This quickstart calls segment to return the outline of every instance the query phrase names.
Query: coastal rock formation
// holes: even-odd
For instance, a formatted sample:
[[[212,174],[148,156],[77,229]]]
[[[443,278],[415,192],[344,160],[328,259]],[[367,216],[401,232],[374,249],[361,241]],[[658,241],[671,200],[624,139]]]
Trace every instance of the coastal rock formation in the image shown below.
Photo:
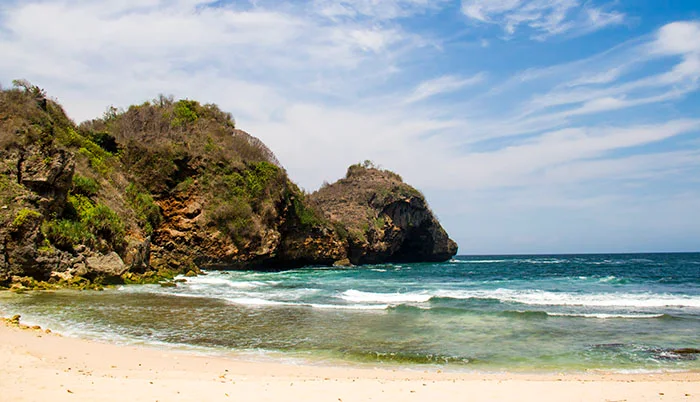
[[[96,276],[119,277],[128,271],[128,268],[116,252],[112,252],[105,255],[100,255],[92,257],[87,257],[85,263],[89,272]]]
[[[346,177],[335,183],[325,186],[310,196],[310,201],[320,209],[333,224],[347,231],[349,261],[354,264],[366,264],[386,262],[446,261],[457,253],[457,245],[449,237],[428,207],[424,197],[420,192],[403,182],[400,176],[392,172],[376,168],[368,161],[363,165],[354,165],[349,168]]]
[[[305,194],[289,178],[272,152],[258,139],[236,128],[232,117],[214,105],[162,96],[124,111],[110,108],[102,118],[75,125],[66,115],[61,106],[46,97],[42,90],[25,82],[17,82],[15,88],[0,90],[0,287],[24,277],[55,283],[113,282],[153,282],[181,273],[198,273],[202,268],[239,269],[281,269],[312,265],[339,265],[377,263],[391,261],[443,261],[455,254],[457,245],[450,240],[427,206],[424,197],[395,174],[368,166],[352,165],[346,178],[311,195]]]

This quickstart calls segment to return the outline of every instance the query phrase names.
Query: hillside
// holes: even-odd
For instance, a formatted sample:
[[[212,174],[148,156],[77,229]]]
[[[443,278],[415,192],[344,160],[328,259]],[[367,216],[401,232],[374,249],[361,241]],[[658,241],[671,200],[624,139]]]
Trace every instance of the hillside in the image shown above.
[[[232,116],[213,105],[161,96],[123,111],[111,109],[101,118],[75,125],[66,115],[62,107],[37,87],[25,82],[16,82],[14,87],[0,92],[0,285],[46,283],[81,285],[154,281],[210,267],[226,269],[282,269],[309,265],[360,264],[396,260],[445,260],[457,251],[429,210],[422,195],[407,185],[385,180],[397,175],[371,168],[350,167],[348,177],[308,197],[289,178],[271,151],[258,139],[236,128]],[[335,195],[355,193],[345,204]],[[370,209],[361,210],[358,203],[368,202]],[[408,216],[402,202],[411,208]]]

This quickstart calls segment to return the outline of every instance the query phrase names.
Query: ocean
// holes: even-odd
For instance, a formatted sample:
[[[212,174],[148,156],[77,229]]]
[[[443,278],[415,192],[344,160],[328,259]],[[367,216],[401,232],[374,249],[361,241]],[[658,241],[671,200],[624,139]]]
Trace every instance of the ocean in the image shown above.
[[[235,271],[208,271],[206,275],[187,279],[173,288],[150,285],[121,286],[101,291],[73,291],[0,293],[0,311],[6,316],[21,313],[23,322],[41,325],[67,335],[130,344],[143,344],[189,350],[195,353],[231,354],[250,359],[272,359],[311,364],[348,364],[488,372],[503,371],[546,372],[575,371],[650,372],[700,370],[700,354],[686,353],[679,349],[700,349],[700,253],[636,254],[496,256],[459,256],[445,263],[386,264],[347,268],[309,268],[275,272]]]

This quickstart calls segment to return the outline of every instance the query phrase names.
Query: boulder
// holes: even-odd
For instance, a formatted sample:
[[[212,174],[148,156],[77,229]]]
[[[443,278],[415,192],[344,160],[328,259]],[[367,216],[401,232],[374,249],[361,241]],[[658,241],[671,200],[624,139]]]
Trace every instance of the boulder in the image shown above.
[[[150,267],[150,237],[149,237],[142,241],[132,239],[128,241],[125,253],[124,263],[127,267],[127,270],[132,272],[143,273]]]
[[[100,255],[86,258],[87,272],[85,276],[89,278],[102,277],[110,277],[108,278],[119,277],[126,272],[127,272],[128,268],[116,252],[112,252],[105,255]]]

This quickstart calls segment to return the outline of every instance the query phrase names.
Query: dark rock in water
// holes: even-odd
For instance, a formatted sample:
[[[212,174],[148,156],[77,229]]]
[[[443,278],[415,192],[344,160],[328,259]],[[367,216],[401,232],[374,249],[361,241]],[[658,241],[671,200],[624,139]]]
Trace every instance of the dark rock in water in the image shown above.
[[[670,350],[672,353],[684,355],[696,354],[700,354],[700,349],[692,348],[681,348],[679,349],[674,349]]]
[[[696,360],[697,358],[696,354],[700,354],[700,350],[691,348],[671,349],[651,348],[653,349],[648,350],[653,354],[655,359],[672,361],[677,360],[685,361],[692,360]]]
[[[375,168],[369,162],[363,165],[354,165],[349,168],[345,178],[324,187],[310,196],[310,200],[339,230],[344,232],[348,240],[348,259],[353,264],[392,262],[446,261],[457,253],[457,245],[449,237],[429,208],[423,194],[403,182],[400,176],[392,172]]]

